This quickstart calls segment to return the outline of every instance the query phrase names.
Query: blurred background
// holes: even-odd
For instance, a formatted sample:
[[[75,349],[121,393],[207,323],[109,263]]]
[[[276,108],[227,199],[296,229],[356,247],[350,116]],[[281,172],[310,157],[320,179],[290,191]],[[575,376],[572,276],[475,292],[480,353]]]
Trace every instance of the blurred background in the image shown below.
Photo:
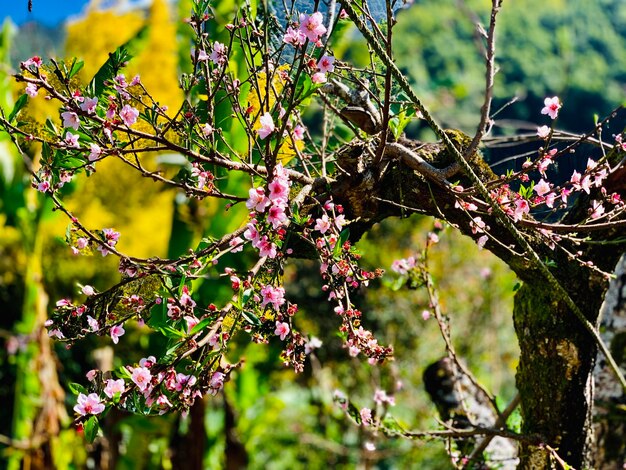
[[[103,289],[120,279],[114,257],[74,257],[64,240],[68,220],[51,210],[50,202],[30,187],[30,179],[8,136],[0,133],[0,403],[0,468],[92,468],[145,469],[192,468],[190,462],[202,462],[194,468],[320,468],[443,469],[451,467],[442,441],[410,441],[376,435],[350,421],[331,399],[338,389],[360,407],[372,407],[376,388],[395,394],[396,405],[388,411],[407,429],[436,429],[436,411],[423,388],[422,373],[426,367],[446,354],[436,323],[421,314],[429,305],[424,291],[401,288],[390,268],[392,261],[421,252],[434,221],[416,216],[381,223],[357,244],[367,268],[383,267],[388,273],[358,300],[367,325],[383,343],[394,344],[396,361],[379,368],[349,356],[336,335],[338,321],[321,292],[317,264],[307,261],[291,261],[286,269],[287,296],[300,307],[298,326],[325,343],[300,376],[280,365],[280,345],[256,346],[241,338],[231,360],[245,359],[245,366],[234,373],[223,394],[199,402],[188,415],[151,418],[111,412],[102,424],[106,435],[89,446],[71,424],[75,398],[65,386],[70,382],[87,383],[84,373],[96,367],[112,369],[150,354],[161,342],[142,327],[129,327],[113,353],[108,338],[93,338],[68,349],[49,341],[42,325],[57,299],[76,295],[79,282]],[[574,132],[585,132],[626,98],[626,3],[619,0],[527,0],[504,3],[499,23],[495,110],[514,100],[498,115],[494,135],[535,131],[537,125],[550,124],[540,113],[544,97],[558,95],[564,104],[557,127]],[[189,68],[190,32],[182,20],[189,15],[191,1],[33,1],[33,13],[27,12],[27,0],[1,3],[0,16],[5,17],[0,38],[0,107],[10,110],[23,89],[9,77],[30,56],[85,59],[81,77],[86,83],[114,49],[147,24],[152,27],[139,55],[129,65],[126,76],[138,74],[160,102],[174,108],[183,100],[176,77]],[[485,0],[417,0],[397,13],[394,57],[428,107],[445,126],[472,133],[478,121],[484,86],[484,65],[474,23],[488,24],[490,2]],[[516,277],[499,261],[447,227],[429,255],[444,311],[450,316],[453,344],[480,381],[505,405],[515,394],[514,375],[518,352],[510,314]],[[122,233],[118,249],[134,256],[175,256],[196,245],[203,236],[220,234],[237,227],[241,220],[224,214],[222,205],[185,199],[107,159],[90,178],[76,178],[64,193],[67,204],[88,227],[114,227]],[[368,65],[369,57],[356,32],[350,31],[332,47],[337,58],[358,65]],[[26,113],[34,122],[59,121],[59,111],[41,97],[30,101]],[[204,304],[228,297],[229,289],[210,284],[193,286]],[[215,1],[218,24],[230,22],[236,5],[234,0]],[[425,139],[433,138],[417,119],[407,129],[408,136]],[[494,164],[522,149],[486,153]],[[623,129],[623,121],[611,122],[606,140]],[[236,268],[246,268],[246,260],[228,260]],[[571,173],[567,161],[553,171]],[[215,27],[214,38],[224,37],[225,30]],[[523,159],[511,159],[507,165],[520,165]],[[35,158],[37,147],[26,149]]]

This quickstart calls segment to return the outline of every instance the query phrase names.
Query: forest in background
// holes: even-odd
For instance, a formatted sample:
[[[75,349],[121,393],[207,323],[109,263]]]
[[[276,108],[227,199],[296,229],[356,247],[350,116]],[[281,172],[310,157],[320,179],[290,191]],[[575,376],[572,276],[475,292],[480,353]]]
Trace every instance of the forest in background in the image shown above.
[[[408,428],[418,429],[433,426],[433,406],[423,388],[422,371],[445,354],[436,323],[421,316],[429,303],[423,291],[402,289],[390,268],[393,261],[421,251],[433,222],[414,215],[406,220],[388,220],[371,231],[357,246],[368,264],[389,269],[382,281],[361,300],[360,309],[370,312],[371,329],[396,349],[396,360],[379,376],[379,370],[349,356],[335,335],[330,307],[322,301],[313,263],[299,261],[287,269],[288,293],[315,322],[306,326],[325,343],[301,376],[281,366],[279,346],[264,348],[242,342],[238,354],[246,360],[220,396],[204,400],[204,438],[191,434],[204,450],[206,468],[220,468],[229,451],[247,457],[251,468],[351,468],[360,463],[385,468],[444,468],[449,462],[441,442],[413,442],[371,435],[353,424],[332,401],[336,389],[366,406],[377,388],[396,390],[392,416]],[[623,99],[626,80],[626,6],[618,1],[531,1],[508,4],[502,15],[495,108],[519,98],[499,114],[496,132],[505,133],[514,128],[534,131],[544,96],[558,95],[572,112],[563,115],[558,128],[579,132],[593,126],[594,116],[604,116]],[[118,275],[113,262],[73,257],[64,240],[67,219],[51,211],[46,199],[28,188],[22,164],[3,137],[1,144],[0,269],[0,331],[6,347],[0,353],[0,399],[14,405],[0,409],[0,434],[23,442],[40,431],[32,426],[48,395],[62,393],[37,383],[41,369],[32,365],[43,356],[40,345],[31,335],[33,326],[57,299],[77,292],[77,280],[97,286],[109,283]],[[500,262],[457,233],[444,228],[429,256],[444,310],[450,315],[453,342],[477,377],[505,402],[513,398],[517,348],[510,314],[516,277]],[[396,60],[426,103],[446,126],[472,131],[481,102],[484,68],[475,44],[472,11],[483,17],[489,13],[484,1],[419,2],[398,14]],[[182,199],[123,169],[105,163],[87,182],[79,179],[68,191],[73,209],[93,226],[110,226],[135,236],[119,241],[125,251],[140,256],[176,256],[207,235],[226,233],[232,220],[221,216],[222,206]],[[152,26],[139,55],[130,63],[128,75],[137,74],[164,104],[182,100],[176,78],[188,64],[189,46],[180,20],[190,8],[185,0],[171,13],[164,2],[157,0],[148,12],[115,13],[95,11],[63,28],[64,44],[57,46],[62,56],[85,58],[83,77],[91,77],[110,52],[148,23]],[[176,468],[176,451],[190,434],[190,417],[149,418],[111,414],[103,425],[106,434],[122,443],[117,468]],[[45,357],[54,363],[61,383],[85,382],[84,373],[100,361],[109,361],[113,366],[149,355],[157,338],[146,336],[140,327],[130,329],[114,357],[106,339],[85,341],[69,350],[57,345]],[[66,409],[47,410],[62,416],[66,427],[56,445],[57,468],[82,467],[92,455],[72,426],[69,414],[74,398],[66,389]],[[19,32],[12,38],[6,26],[1,48],[4,64],[26,59],[27,42]],[[367,64],[366,47],[357,47],[359,36],[348,30],[345,42],[333,48],[337,58]],[[11,103],[19,94],[3,68],[2,105]],[[27,110],[32,116],[59,119],[55,110],[36,100]],[[8,448],[0,449],[8,468],[17,468],[21,452]],[[175,155],[153,155],[166,172],[177,172]],[[409,135],[432,139],[418,120],[407,129]],[[215,297],[219,284],[207,282],[196,291]],[[230,2],[220,2],[218,13],[227,18],[234,8]],[[369,440],[376,444],[376,452],[363,447]],[[589,21],[603,28],[588,28]]]

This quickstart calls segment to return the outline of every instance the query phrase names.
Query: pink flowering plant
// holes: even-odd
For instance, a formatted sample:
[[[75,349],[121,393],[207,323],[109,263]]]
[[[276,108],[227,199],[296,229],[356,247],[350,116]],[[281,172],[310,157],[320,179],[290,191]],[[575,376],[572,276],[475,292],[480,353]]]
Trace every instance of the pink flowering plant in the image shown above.
[[[604,258],[595,259],[592,243],[615,238],[615,230],[624,225],[624,135],[618,132],[610,143],[598,138],[611,117],[599,121],[589,134],[574,137],[555,128],[558,114],[569,111],[558,96],[548,97],[537,113],[537,131],[516,138],[536,145],[526,161],[502,175],[484,163],[479,147],[494,125],[491,108],[494,68],[493,33],[498,2],[494,2],[493,21],[488,37],[487,93],[475,138],[453,130],[444,131],[408,84],[390,56],[393,18],[388,17],[386,38],[367,9],[347,1],[339,15],[293,9],[282,13],[283,24],[244,5],[220,37],[212,37],[213,2],[197,0],[187,26],[194,34],[190,71],[180,78],[185,98],[181,104],[157,102],[139,77],[126,77],[124,67],[131,57],[126,46],[116,50],[88,84],[80,84],[76,77],[82,63],[46,62],[37,57],[24,61],[15,79],[26,87],[12,112],[0,117],[0,123],[19,149],[32,142],[41,144],[41,158],[32,168],[32,186],[69,218],[66,242],[76,256],[117,257],[120,279],[114,286],[84,286],[73,298],[60,299],[46,324],[50,336],[70,346],[90,335],[104,336],[116,345],[125,343],[127,329],[144,326],[167,341],[160,352],[114,370],[89,373],[89,385],[71,385],[77,395],[76,422],[85,426],[90,439],[96,436],[98,418],[113,406],[137,414],[153,415],[186,410],[200,397],[219,393],[243,361],[231,354],[236,340],[280,344],[282,363],[299,373],[305,369],[307,357],[322,345],[303,328],[297,304],[291,301],[284,269],[293,257],[314,259],[319,263],[320,285],[347,357],[361,357],[374,367],[393,359],[393,347],[369,331],[367,313],[357,308],[360,293],[384,274],[383,268],[364,269],[356,243],[373,225],[387,217],[421,212],[444,220],[504,260],[528,282],[539,275],[587,328],[583,302],[553,267],[573,265],[606,283],[610,263]],[[216,200],[236,229],[207,235],[183,255],[172,259],[131,257],[118,247],[126,235],[111,227],[88,227],[64,204],[64,189],[77,173],[94,174],[103,159],[115,159],[189,199]],[[433,317],[446,329],[427,267],[427,249],[436,244],[443,226],[439,221],[427,238],[425,252],[395,261],[391,267],[400,280],[393,287],[427,288]],[[371,47],[372,65],[364,70],[350,66],[332,53],[338,23],[353,23]],[[348,410],[359,425],[384,429],[386,410],[395,404],[393,390],[377,391],[368,407]],[[22,119],[21,111],[28,100],[45,99],[58,103],[60,125],[49,120],[41,127]],[[570,175],[558,177],[555,167],[589,143],[599,146]],[[440,140],[428,143],[413,141],[403,134],[408,123],[422,118]],[[176,177],[155,166],[148,156],[158,150],[183,157]],[[229,295],[208,299],[198,294],[208,278]],[[507,143],[510,137],[492,136],[489,144]],[[345,396],[336,400],[344,408],[352,406]]]

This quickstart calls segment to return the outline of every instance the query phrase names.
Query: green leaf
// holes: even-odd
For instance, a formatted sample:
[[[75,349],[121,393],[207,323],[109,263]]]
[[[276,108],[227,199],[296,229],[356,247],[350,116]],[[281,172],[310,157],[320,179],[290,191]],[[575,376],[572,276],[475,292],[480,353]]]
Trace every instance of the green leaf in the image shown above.
[[[130,60],[141,51],[147,42],[148,34],[149,30],[148,26],[144,26],[131,38],[125,43],[117,48],[114,52],[109,54],[109,58],[101,67],[91,81],[86,90],[86,93],[92,96],[102,97],[106,88],[105,83],[113,79],[126,64]]]
[[[14,119],[21,110],[26,104],[28,99],[28,95],[26,94],[22,94],[18,99],[16,102],[14,107],[12,111],[8,117],[8,122],[13,122]]]
[[[160,332],[165,336],[169,338],[182,338],[186,336],[187,335],[183,332],[172,327],[168,325],[156,329]]]
[[[84,424],[84,433],[85,437],[89,443],[92,443],[97,435],[99,428],[99,424],[98,420],[96,416],[91,416]]]
[[[260,326],[261,322],[257,316],[253,313],[252,312],[242,311],[242,314],[245,320],[249,323],[256,326]]]
[[[68,386],[70,390],[74,395],[78,395],[81,393],[88,396],[89,392],[83,386],[77,383],[69,383]]]
[[[74,60],[68,74],[68,79],[70,79],[76,75],[83,67],[85,62],[81,60],[79,61]]]
[[[349,228],[345,228],[341,233],[339,239],[336,244],[334,248],[333,253],[334,256],[338,256],[343,248],[344,243],[348,240],[350,233]]]
[[[214,320],[211,318],[204,318],[204,319],[200,321],[197,325],[194,326],[190,332],[190,335],[194,335],[202,330]]]

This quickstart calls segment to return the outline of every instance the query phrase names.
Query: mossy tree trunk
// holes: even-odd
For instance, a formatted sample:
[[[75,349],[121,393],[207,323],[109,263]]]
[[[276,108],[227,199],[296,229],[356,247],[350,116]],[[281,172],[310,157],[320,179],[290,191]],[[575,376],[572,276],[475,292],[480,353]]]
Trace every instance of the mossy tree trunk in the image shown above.
[[[484,246],[510,266],[524,283],[515,296],[514,321],[521,352],[516,379],[520,394],[524,433],[533,437],[521,445],[520,468],[541,470],[555,467],[557,456],[576,469],[592,468],[594,449],[591,417],[593,408],[593,371],[597,349],[592,336],[565,304],[560,294],[549,288],[544,277],[502,223],[487,210],[480,214],[492,237]],[[329,195],[346,209],[347,218],[357,221],[350,225],[351,239],[356,240],[374,224],[387,217],[404,216],[416,212],[444,219],[463,233],[476,239],[467,214],[455,206],[457,195],[399,161],[387,166],[382,172],[371,164],[363,147],[356,145],[340,155],[338,161],[345,173],[327,186]],[[532,247],[541,259],[550,261],[552,273],[592,324],[596,324],[608,282],[602,275],[567,254],[564,250],[552,249],[538,232],[519,225]],[[578,260],[589,261],[601,271],[612,272],[621,252],[615,245],[598,243],[580,246],[563,240],[566,249],[572,253],[582,250],[577,256]],[[418,153],[422,159],[438,169],[445,169],[450,163],[450,157],[442,144],[427,144],[402,141],[403,145]],[[595,194],[581,196],[576,204],[562,220],[566,224],[578,224],[587,217],[586,207]],[[498,180],[478,153],[472,160],[472,165],[482,182]],[[600,242],[619,237],[621,233],[611,230],[592,233],[594,239]],[[462,134],[450,130],[456,144],[466,147]],[[472,185],[460,174],[455,176],[463,186]],[[303,210],[315,212],[315,206]],[[368,154],[375,154],[375,145]],[[530,442],[542,442],[541,447]]]

